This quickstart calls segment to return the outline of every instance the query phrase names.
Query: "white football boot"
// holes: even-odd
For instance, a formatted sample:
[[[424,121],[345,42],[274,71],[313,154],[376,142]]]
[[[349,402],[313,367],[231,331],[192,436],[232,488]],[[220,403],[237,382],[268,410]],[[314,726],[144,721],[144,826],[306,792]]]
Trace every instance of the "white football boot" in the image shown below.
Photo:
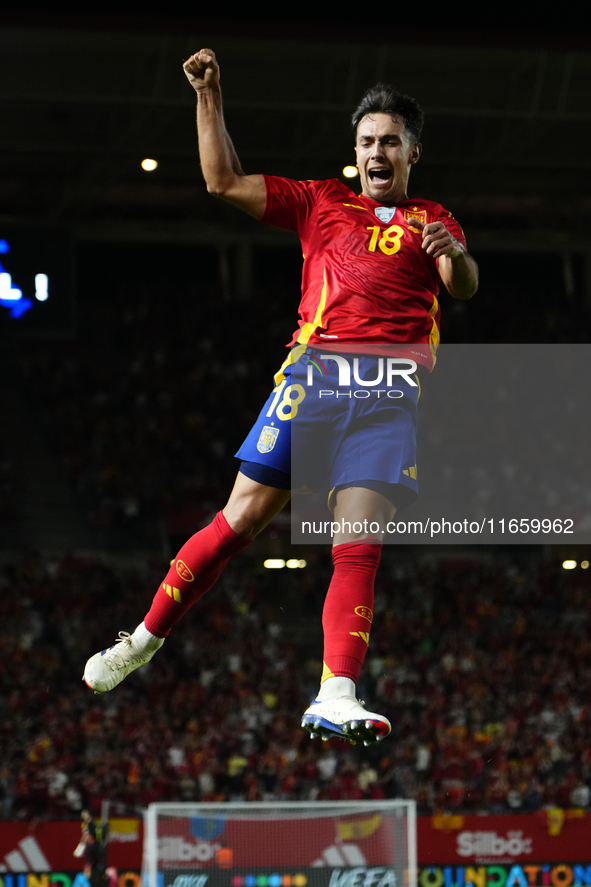
[[[346,740],[354,745],[359,742],[365,745],[381,740],[391,732],[391,724],[386,718],[376,713],[366,711],[363,703],[350,694],[322,699],[318,697],[304,713],[301,722],[302,727],[310,732],[311,737],[319,736],[324,740],[334,737]]]
[[[89,687],[97,693],[103,693],[111,690],[124,680],[129,674],[141,666],[149,662],[154,654],[164,644],[164,639],[156,637],[146,630],[143,621],[131,635],[126,632],[119,632],[119,637],[114,645],[94,655],[87,661],[84,672],[83,679]]]

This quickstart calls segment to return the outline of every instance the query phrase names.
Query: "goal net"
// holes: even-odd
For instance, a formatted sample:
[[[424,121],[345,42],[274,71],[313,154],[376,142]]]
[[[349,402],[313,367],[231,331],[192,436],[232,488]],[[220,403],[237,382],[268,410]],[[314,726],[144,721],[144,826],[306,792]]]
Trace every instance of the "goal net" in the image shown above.
[[[145,815],[143,887],[416,887],[416,809],[414,801],[390,801],[332,802],[171,803],[151,804]]]

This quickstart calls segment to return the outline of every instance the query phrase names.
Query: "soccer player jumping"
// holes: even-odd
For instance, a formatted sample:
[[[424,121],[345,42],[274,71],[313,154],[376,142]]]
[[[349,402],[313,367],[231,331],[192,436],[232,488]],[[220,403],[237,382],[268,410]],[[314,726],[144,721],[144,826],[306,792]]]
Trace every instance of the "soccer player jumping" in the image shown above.
[[[197,94],[197,125],[201,165],[208,191],[264,222],[298,231],[304,255],[299,325],[291,343],[294,347],[275,378],[275,388],[238,454],[242,462],[228,502],[209,525],[190,538],[177,554],[143,621],[131,635],[120,631],[118,643],[89,658],[83,675],[88,686],[101,693],[112,689],[134,670],[149,661],[180,618],[215,583],[231,556],[245,549],[289,501],[292,487],[290,451],[293,405],[291,380],[306,353],[310,359],[328,350],[360,355],[367,363],[364,378],[373,378],[370,362],[409,346],[420,373],[431,371],[439,338],[439,307],[437,296],[441,280],[452,297],[469,300],[479,286],[476,262],[468,255],[462,230],[450,213],[434,202],[407,198],[408,175],[420,156],[423,113],[414,100],[380,84],[366,93],[353,116],[361,191],[359,196],[338,180],[300,182],[272,176],[244,174],[223,120],[219,67],[213,51],[203,48],[184,63],[184,72]],[[319,695],[303,715],[302,724],[311,734],[367,743],[386,737],[392,727],[386,717],[367,711],[356,697],[356,683],[367,650],[373,611],[374,581],[379,562],[383,534],[338,532],[333,539],[334,571],[323,610],[324,664]],[[350,401],[350,408],[361,410],[335,447],[327,476],[336,523],[386,527],[398,509],[416,499],[416,407],[418,386],[405,385],[403,400],[384,402],[368,417],[367,401]],[[309,398],[298,404],[303,415]]]

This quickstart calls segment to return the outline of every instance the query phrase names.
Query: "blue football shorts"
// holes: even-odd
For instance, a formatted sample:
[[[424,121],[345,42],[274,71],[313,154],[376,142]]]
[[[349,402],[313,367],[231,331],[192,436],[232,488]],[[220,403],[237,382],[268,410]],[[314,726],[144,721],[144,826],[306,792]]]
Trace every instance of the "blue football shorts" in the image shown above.
[[[299,345],[294,348],[275,377],[275,386],[246,439],[235,456],[243,461],[242,473],[270,486],[289,487],[289,482],[273,482],[273,477],[291,479],[292,491],[329,491],[329,505],[333,508],[335,492],[348,487],[361,486],[381,492],[400,509],[414,502],[418,494],[416,457],[417,407],[420,391],[417,374],[410,375],[407,361],[394,361],[388,357],[341,355],[326,355],[323,350]],[[388,373],[393,368],[401,372]]]

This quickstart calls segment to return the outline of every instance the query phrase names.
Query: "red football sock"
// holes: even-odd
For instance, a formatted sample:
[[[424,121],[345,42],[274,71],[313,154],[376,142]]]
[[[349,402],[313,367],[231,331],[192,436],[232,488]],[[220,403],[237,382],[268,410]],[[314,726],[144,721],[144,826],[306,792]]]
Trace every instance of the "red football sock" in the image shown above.
[[[253,540],[236,534],[230,527],[222,513],[218,512],[212,523],[191,537],[180,550],[155,596],[151,607],[144,620],[146,629],[158,637],[166,637],[173,626],[200,597],[208,591],[218,579],[232,555],[245,549]]]
[[[326,597],[323,613],[324,645],[324,666],[322,681],[334,676],[345,676],[356,682],[368,647],[371,624],[373,618],[374,582],[381,554],[381,544],[363,542],[341,544],[333,547],[334,572]]]

